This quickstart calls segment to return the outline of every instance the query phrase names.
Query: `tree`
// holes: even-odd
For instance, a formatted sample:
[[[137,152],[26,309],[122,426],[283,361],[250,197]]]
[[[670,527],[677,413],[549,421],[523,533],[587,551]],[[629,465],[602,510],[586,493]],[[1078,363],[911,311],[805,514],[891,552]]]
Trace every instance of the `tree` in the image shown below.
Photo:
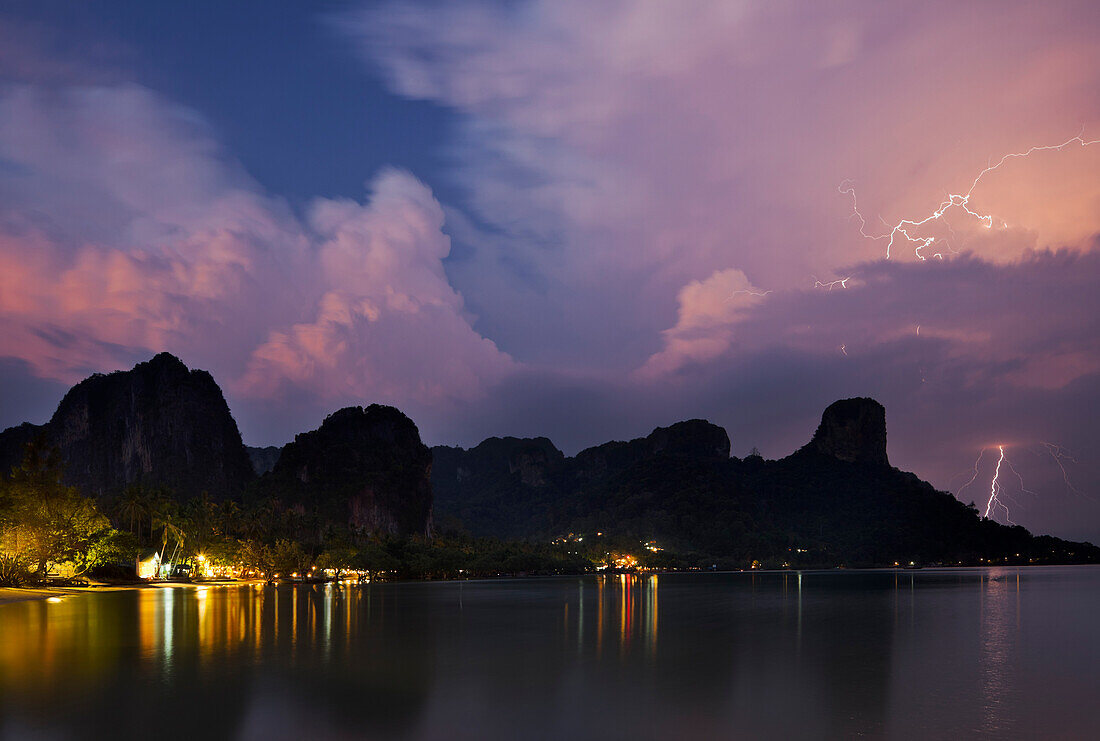
[[[116,512],[119,518],[120,526],[122,521],[128,520],[130,533],[136,533],[135,524],[138,530],[149,513],[147,493],[138,485],[130,485],[123,493],[116,506]]]
[[[272,553],[271,549],[254,539],[238,541],[237,558],[245,567],[256,571],[270,579],[274,571]]]
[[[189,541],[196,552],[204,552],[211,543],[215,542],[218,536],[218,526],[220,522],[220,516],[218,505],[210,500],[208,493],[204,491],[200,496],[191,500],[185,508],[185,517],[180,524],[189,536]]]
[[[359,553],[349,545],[334,545],[323,552],[317,559],[317,566],[322,569],[331,569],[335,571],[335,578],[340,579],[343,571],[353,568]]]
[[[239,505],[233,500],[227,500],[221,504],[221,517],[223,533],[227,536],[231,536],[235,535],[242,515],[242,511]]]
[[[21,465],[14,469],[3,498],[4,514],[0,517],[5,555],[27,566],[39,579],[44,578],[50,564],[73,563],[74,573],[81,573],[94,563],[95,547],[112,533],[109,521],[97,509],[93,500],[84,496],[76,488],[62,484],[62,468],[58,451],[48,446],[39,438],[28,445]]]
[[[272,560],[274,569],[285,576],[294,573],[303,574],[308,564],[308,555],[297,542],[286,539],[281,539],[276,542],[272,551]]]
[[[149,523],[149,541],[153,540],[155,530],[174,520],[178,511],[178,506],[175,500],[170,497],[166,491],[160,490],[149,494],[147,500],[147,508]]]

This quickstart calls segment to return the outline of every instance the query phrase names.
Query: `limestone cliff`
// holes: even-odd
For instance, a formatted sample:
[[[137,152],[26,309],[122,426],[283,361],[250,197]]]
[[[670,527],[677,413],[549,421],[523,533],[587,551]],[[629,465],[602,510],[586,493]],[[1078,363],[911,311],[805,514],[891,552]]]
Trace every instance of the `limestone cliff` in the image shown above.
[[[869,398],[853,398],[835,402],[824,410],[821,421],[811,441],[803,450],[809,450],[847,462],[881,465],[889,465],[886,447],[886,432],[885,409],[879,402]]]
[[[416,425],[396,408],[379,405],[364,408],[348,407],[329,415],[318,429],[300,434],[283,448],[272,470],[263,476],[258,486],[260,494],[274,498],[286,505],[317,513],[322,521],[345,523],[357,534],[430,534],[432,512],[431,451],[421,442]]]
[[[43,434],[47,442],[60,448],[68,482],[97,497],[115,492],[132,483],[167,487],[182,499],[207,491],[214,499],[238,495],[254,477],[238,428],[219,387],[207,371],[189,370],[178,358],[164,352],[130,370],[91,376],[69,390],[48,423],[39,428],[25,425],[6,431],[0,439],[0,460],[19,459],[27,433]]]

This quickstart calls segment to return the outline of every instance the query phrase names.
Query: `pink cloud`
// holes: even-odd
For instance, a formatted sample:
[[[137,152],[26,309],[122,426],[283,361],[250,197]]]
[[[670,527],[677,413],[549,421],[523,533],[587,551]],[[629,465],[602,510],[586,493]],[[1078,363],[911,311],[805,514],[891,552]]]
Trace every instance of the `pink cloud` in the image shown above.
[[[290,387],[337,404],[381,400],[397,403],[468,397],[510,370],[513,361],[473,330],[461,297],[449,285],[441,263],[449,251],[442,210],[427,187],[407,174],[388,171],[374,181],[369,204],[321,199],[314,203],[307,223],[301,223],[282,202],[267,195],[226,156],[201,118],[137,86],[52,88],[19,86],[0,91],[0,158],[9,165],[0,176],[0,293],[0,355],[25,360],[40,376],[71,382],[89,372],[128,366],[136,357],[167,349],[213,371],[236,392],[254,397]]]
[[[729,350],[733,340],[736,324],[749,314],[751,310],[771,293],[753,286],[740,270],[728,269],[716,272],[703,281],[693,281],[683,288],[678,295],[679,311],[676,325],[663,332],[664,348],[650,357],[635,375],[641,380],[654,380],[675,372],[689,363],[705,363],[719,358]]]
[[[242,388],[249,393],[271,394],[283,381],[314,388],[322,398],[354,398],[415,399],[423,403],[478,397],[485,386],[498,382],[515,364],[490,341],[476,334],[465,315],[462,298],[449,284],[441,263],[450,250],[449,238],[442,233],[443,212],[427,187],[406,174],[393,171],[382,174],[373,184],[371,203],[365,206],[349,201],[318,201],[309,220],[318,239],[317,254],[326,287],[311,320],[273,331],[267,341],[254,351]]]

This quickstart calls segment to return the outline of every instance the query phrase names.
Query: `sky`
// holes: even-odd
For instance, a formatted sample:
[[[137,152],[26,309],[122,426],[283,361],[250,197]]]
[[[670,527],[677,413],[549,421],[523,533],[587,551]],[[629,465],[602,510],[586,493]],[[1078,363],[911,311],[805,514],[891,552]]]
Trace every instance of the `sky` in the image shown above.
[[[698,416],[727,428],[735,455],[785,456],[808,440],[828,402],[869,395],[887,406],[890,461],[983,508],[1003,445],[1002,494],[1012,520],[1040,533],[1100,541],[1100,141],[1100,6],[1093,2],[696,2],[237,2],[3,2],[0,6],[0,426],[48,420],[67,387],[89,374],[124,369],[165,349],[217,378],[248,445],[282,444],[342,406],[387,402],[410,414],[428,444],[472,445],[490,435],[547,436],[567,452]]]

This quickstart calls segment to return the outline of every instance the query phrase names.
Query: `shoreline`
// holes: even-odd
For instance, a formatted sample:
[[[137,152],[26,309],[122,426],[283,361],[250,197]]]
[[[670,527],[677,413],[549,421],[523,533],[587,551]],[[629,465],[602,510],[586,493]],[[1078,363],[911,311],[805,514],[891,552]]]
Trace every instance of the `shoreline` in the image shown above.
[[[103,583],[85,587],[0,587],[0,606],[13,603],[48,600],[53,597],[60,598],[87,594],[139,590],[236,584],[243,585],[257,583],[257,580],[239,580],[232,582],[162,582],[111,584]]]
[[[119,584],[101,584],[85,587],[0,587],[0,606],[13,603],[48,600],[53,597],[61,598],[86,594],[151,589],[267,584],[266,580],[252,579],[230,581],[188,582],[158,582]],[[764,569],[719,571],[699,570],[646,572],[659,575],[670,574],[723,574],[740,573],[751,574],[840,573],[906,572],[920,571],[929,572],[980,569],[1001,569],[1008,568],[1021,569],[1076,566],[1097,566],[1097,564],[1011,564],[994,566],[941,566],[916,569],[900,567],[875,567],[863,569],[824,568],[789,569]],[[490,581],[514,579],[551,578],[565,575],[505,576],[458,579],[400,579],[385,583],[421,583],[426,584],[471,581]]]

